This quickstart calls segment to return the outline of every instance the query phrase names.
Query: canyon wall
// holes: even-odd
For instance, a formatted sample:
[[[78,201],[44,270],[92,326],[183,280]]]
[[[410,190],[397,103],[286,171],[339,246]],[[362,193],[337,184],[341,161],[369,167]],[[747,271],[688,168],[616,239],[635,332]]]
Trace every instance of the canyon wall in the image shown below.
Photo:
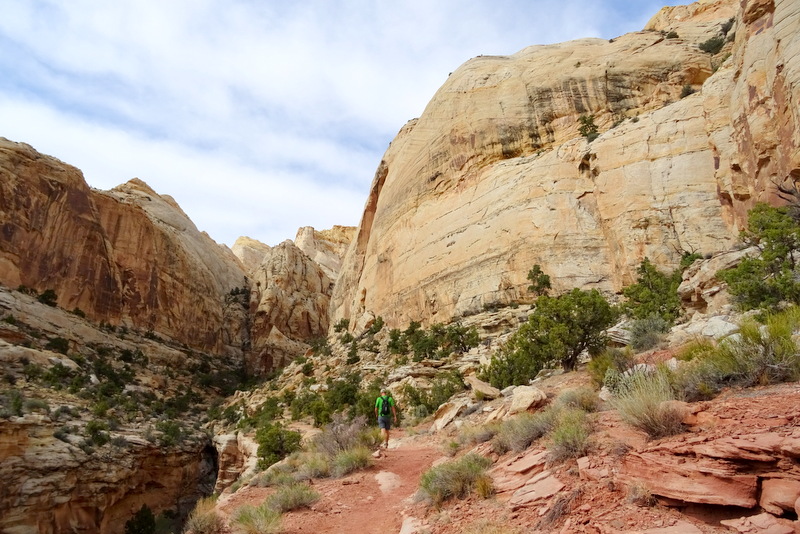
[[[55,290],[58,306],[68,310],[80,309],[89,319],[153,332],[195,348],[231,355],[240,354],[246,333],[244,314],[227,308],[225,297],[231,289],[246,285],[244,269],[231,252],[200,232],[171,197],[159,195],[137,178],[108,192],[89,189],[79,170],[54,158],[39,154],[28,145],[0,139],[0,283],[11,288],[25,286],[41,293],[47,290]]]
[[[790,1],[717,0],[661,10],[644,30],[610,40],[590,39],[527,48],[511,56],[474,58],[453,72],[419,117],[405,125],[391,144],[377,170],[356,236],[346,257],[332,299],[331,323],[348,317],[353,325],[380,314],[389,325],[403,327],[413,320],[442,323],[492,304],[527,300],[527,271],[539,263],[558,293],[577,286],[615,293],[635,280],[637,267],[645,256],[664,269],[675,268],[684,252],[710,254],[731,248],[746,220],[746,212],[757,201],[775,201],[773,182],[800,178],[800,128],[798,84],[798,4]],[[591,142],[580,133],[580,116],[592,116],[600,135]],[[703,52],[698,45],[714,37],[722,38],[725,47],[715,54]]]

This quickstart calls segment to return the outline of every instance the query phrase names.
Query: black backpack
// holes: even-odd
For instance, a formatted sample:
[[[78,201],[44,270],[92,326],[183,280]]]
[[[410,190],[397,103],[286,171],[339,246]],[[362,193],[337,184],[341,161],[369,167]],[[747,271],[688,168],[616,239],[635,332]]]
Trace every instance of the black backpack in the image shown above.
[[[388,416],[391,414],[391,410],[390,397],[386,396],[381,396],[382,401],[381,405],[380,416]]]

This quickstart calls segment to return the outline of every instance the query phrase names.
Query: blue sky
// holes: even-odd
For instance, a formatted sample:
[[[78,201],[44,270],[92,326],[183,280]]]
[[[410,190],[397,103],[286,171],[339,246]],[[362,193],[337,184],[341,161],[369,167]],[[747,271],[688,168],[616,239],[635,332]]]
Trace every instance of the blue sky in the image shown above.
[[[171,194],[200,229],[228,247],[242,234],[272,245],[294,237],[298,227],[329,228],[335,224],[358,225],[372,176],[389,142],[407,121],[418,116],[451,71],[476,55],[508,55],[530,45],[553,43],[584,37],[609,38],[640,29],[662,6],[686,3],[644,0],[397,0],[393,1],[153,0],[0,0],[0,136],[22,142],[80,168],[90,186],[106,190],[137,176],[161,194]]]

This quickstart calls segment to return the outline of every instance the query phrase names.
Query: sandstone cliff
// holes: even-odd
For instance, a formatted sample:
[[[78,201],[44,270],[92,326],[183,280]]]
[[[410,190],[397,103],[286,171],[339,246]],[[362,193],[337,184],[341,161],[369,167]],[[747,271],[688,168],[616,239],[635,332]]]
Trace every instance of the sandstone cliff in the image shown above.
[[[442,321],[481,309],[485,305],[526,299],[527,271],[538,262],[560,292],[576,286],[614,292],[635,280],[635,269],[645,255],[662,267],[674,268],[684,252],[714,253],[731,247],[754,201],[771,200],[772,182],[800,178],[800,66],[797,2],[774,0],[718,0],[662,10],[644,30],[611,40],[585,39],[561,44],[529,47],[509,57],[476,57],[458,68],[431,100],[421,117],[408,123],[395,138],[377,170],[358,230],[334,291],[331,321],[381,315],[391,325],[404,327],[411,320]],[[601,135],[590,144],[578,132],[580,115],[592,115]],[[698,45],[715,36],[728,41],[716,55],[701,51]]]
[[[0,283],[12,288],[22,285],[40,292],[50,289],[57,293],[59,306],[68,310],[79,309],[91,319],[153,332],[197,348],[230,355],[239,353],[246,338],[245,317],[239,310],[229,310],[224,297],[234,288],[246,285],[244,270],[232,253],[200,232],[171,198],[159,196],[142,181],[135,179],[108,192],[92,190],[86,185],[80,171],[53,158],[39,154],[29,146],[0,139],[0,224],[3,238],[0,242]]]

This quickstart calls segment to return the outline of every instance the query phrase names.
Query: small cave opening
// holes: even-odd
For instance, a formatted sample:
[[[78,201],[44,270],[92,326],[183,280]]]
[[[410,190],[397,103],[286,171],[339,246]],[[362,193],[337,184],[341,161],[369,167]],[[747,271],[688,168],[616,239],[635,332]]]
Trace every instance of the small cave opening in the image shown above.
[[[206,497],[213,494],[218,476],[219,464],[219,458],[217,450],[212,443],[207,443],[201,452],[200,459],[200,463],[198,471],[198,484],[197,491],[201,496]]]

